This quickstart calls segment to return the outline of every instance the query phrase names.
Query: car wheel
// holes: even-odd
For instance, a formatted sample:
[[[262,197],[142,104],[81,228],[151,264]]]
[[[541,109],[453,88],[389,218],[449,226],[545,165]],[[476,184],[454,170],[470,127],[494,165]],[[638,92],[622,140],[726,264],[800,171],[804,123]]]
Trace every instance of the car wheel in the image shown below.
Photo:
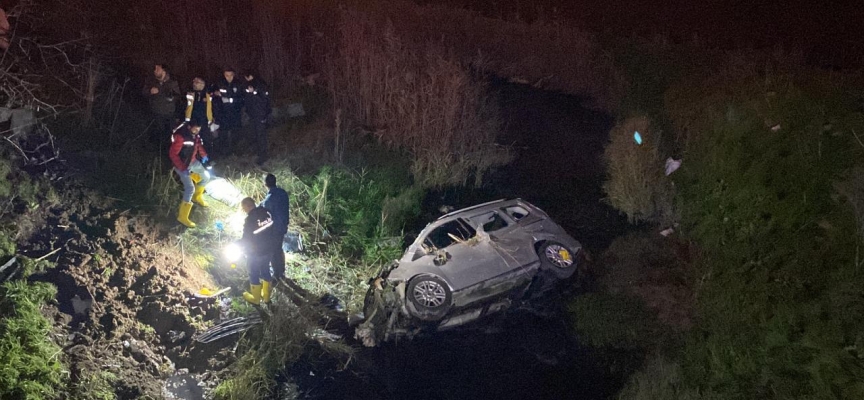
[[[538,254],[541,264],[541,270],[550,273],[560,279],[568,279],[575,273],[577,268],[576,259],[576,255],[569,249],[565,246],[556,242],[550,241],[543,244],[538,250]]]
[[[425,321],[432,321],[441,319],[446,315],[451,306],[452,295],[448,285],[442,279],[432,276],[420,276],[412,279],[407,287],[406,296],[412,306],[410,310],[413,315],[418,318]]]

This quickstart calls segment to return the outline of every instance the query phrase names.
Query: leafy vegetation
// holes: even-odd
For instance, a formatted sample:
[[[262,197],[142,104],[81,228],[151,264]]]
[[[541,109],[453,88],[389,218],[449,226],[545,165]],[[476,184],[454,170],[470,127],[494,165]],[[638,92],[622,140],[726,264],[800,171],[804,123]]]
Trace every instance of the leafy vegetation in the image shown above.
[[[682,235],[698,247],[702,256],[689,261],[694,280],[681,275],[696,294],[696,322],[680,349],[652,360],[621,394],[627,398],[862,398],[864,391],[864,354],[860,351],[864,329],[864,277],[861,272],[861,193],[860,173],[864,152],[859,133],[864,131],[864,115],[860,106],[861,84],[850,77],[801,67],[794,59],[734,57],[720,66],[700,69],[669,85],[659,119],[669,121],[675,141],[659,144],[664,151],[683,154],[684,166],[675,174],[650,187],[654,190],[619,190],[611,203],[637,220],[651,214],[650,199],[666,196],[674,180],[674,211]],[[622,156],[610,171],[608,187],[622,187],[620,171],[641,170],[652,162]],[[606,155],[616,151],[614,138]],[[632,182],[648,182],[643,177]]]
[[[711,387],[735,395],[824,398],[828,397],[859,398],[864,396],[864,362],[856,349],[864,331],[864,315],[848,312],[862,307],[864,277],[855,263],[856,241],[860,241],[849,207],[834,197],[834,184],[864,156],[864,147],[854,142],[854,131],[864,130],[864,117],[844,83],[821,79],[817,72],[807,70],[806,75],[779,72],[766,76],[752,72],[741,79],[732,96],[722,94],[701,114],[710,125],[699,125],[699,139],[691,139],[690,153],[696,162],[682,177],[683,220],[690,235],[706,250],[707,260],[701,271],[703,275],[699,306],[703,322],[697,328],[705,340],[688,348],[687,370]]]

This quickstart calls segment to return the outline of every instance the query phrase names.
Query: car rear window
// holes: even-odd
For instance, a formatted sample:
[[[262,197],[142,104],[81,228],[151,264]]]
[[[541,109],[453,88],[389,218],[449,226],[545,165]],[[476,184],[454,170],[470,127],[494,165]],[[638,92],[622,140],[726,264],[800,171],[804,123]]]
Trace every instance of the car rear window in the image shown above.
[[[476,232],[467,222],[460,218],[446,223],[436,228],[429,233],[424,241],[424,245],[439,249],[447,247],[458,241],[465,241],[475,236]]]
[[[509,215],[514,221],[518,221],[524,218],[529,215],[529,212],[523,207],[519,205],[514,205],[504,208],[503,207],[503,211]]]

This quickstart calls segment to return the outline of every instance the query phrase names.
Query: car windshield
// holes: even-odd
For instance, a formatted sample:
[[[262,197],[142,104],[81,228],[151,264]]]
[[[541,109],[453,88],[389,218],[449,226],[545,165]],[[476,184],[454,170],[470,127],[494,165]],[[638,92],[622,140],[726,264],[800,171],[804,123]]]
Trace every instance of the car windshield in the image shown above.
[[[457,242],[465,241],[475,236],[476,232],[468,223],[461,218],[445,223],[431,231],[426,237],[423,243],[426,246],[433,249],[440,249],[445,248]]]

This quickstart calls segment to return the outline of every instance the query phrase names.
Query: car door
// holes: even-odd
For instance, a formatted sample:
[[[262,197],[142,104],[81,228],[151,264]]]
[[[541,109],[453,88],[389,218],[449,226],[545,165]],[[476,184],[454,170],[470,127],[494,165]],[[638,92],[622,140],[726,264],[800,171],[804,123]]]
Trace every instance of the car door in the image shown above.
[[[492,210],[470,217],[472,225],[488,234],[492,246],[501,256],[507,265],[508,271],[512,271],[535,263],[539,259],[533,246],[533,237],[523,232],[522,228],[502,210]]]
[[[507,264],[493,247],[489,240],[482,240],[477,237],[476,230],[463,218],[456,218],[439,226],[431,231],[424,240],[424,244],[431,249],[439,267],[455,292],[480,284],[506,272],[508,268]]]

